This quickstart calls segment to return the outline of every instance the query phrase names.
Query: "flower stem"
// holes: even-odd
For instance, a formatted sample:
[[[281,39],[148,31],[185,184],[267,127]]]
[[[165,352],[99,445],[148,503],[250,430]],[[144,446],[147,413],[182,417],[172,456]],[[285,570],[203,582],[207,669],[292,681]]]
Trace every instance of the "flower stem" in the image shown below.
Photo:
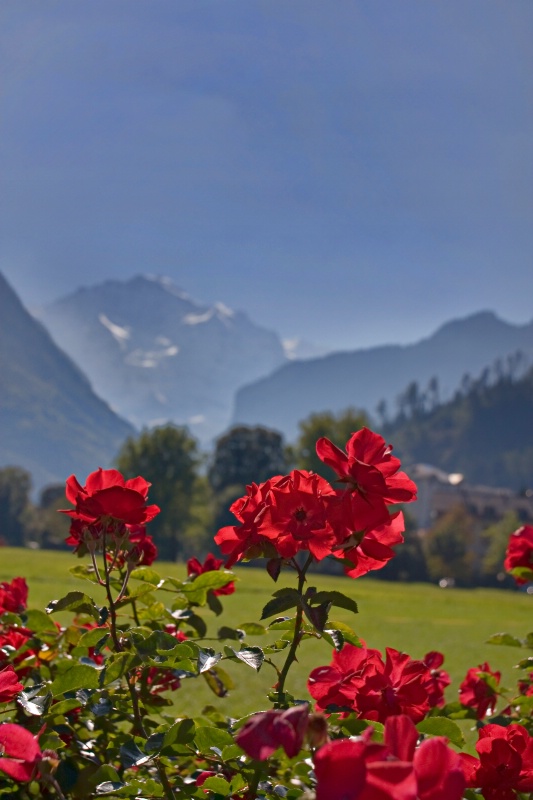
[[[301,603],[297,608],[293,638],[284,664],[281,670],[277,688],[277,700],[274,707],[280,708],[288,706],[284,700],[284,688],[286,679],[291,666],[296,659],[296,652],[301,640],[301,630],[303,618],[303,607]],[[306,581],[306,573],[313,559],[311,552],[302,568],[300,568],[295,560],[294,565],[298,573],[298,585],[297,592],[303,600],[303,588]]]

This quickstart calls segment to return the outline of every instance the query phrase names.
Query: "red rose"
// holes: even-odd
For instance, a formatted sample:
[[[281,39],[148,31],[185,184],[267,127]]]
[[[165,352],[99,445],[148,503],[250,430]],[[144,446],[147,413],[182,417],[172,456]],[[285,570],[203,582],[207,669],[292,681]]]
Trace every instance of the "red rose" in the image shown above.
[[[484,718],[488,712],[493,713],[497,700],[497,694],[496,687],[500,684],[501,672],[493,672],[487,662],[484,663],[476,668],[469,669],[465,678],[459,688],[459,698],[461,703],[476,710],[477,718],[480,719]]]
[[[509,539],[504,566],[505,570],[511,572],[517,584],[521,585],[533,580],[533,526],[526,525],[513,532]]]
[[[160,511],[157,505],[146,506],[149,483],[142,477],[125,480],[121,473],[114,469],[104,470],[100,468],[88,476],[85,487],[81,486],[73,474],[68,478],[66,484],[66,497],[76,508],[72,510],[60,510],[65,514],[88,525],[105,523],[109,521],[133,525],[144,525],[155,517]]]
[[[429,676],[426,685],[428,693],[428,697],[431,709],[432,708],[445,706],[444,690],[451,682],[449,674],[444,670],[439,669],[444,661],[444,657],[442,653],[435,651],[431,651],[424,656],[423,662],[429,671]]]
[[[192,558],[187,561],[187,572],[188,576],[197,576],[207,572],[220,570],[224,563],[223,559],[217,559],[213,554],[208,553],[202,565],[197,558]],[[212,590],[215,596],[232,594],[235,590],[235,585],[234,581],[229,581],[226,585],[216,590]]]
[[[516,796],[515,792],[533,792],[533,739],[524,727],[518,724],[512,724],[506,727],[493,724],[488,724],[479,730],[479,739],[476,745],[479,759],[467,754],[460,754],[468,787],[481,789],[485,800],[515,800]]]
[[[401,464],[399,459],[391,455],[392,449],[381,436],[365,427],[352,435],[346,445],[346,453],[341,450],[325,437],[318,440],[316,450],[318,457],[335,471],[342,482],[346,483],[351,490],[360,493],[370,505],[380,507],[383,503],[390,504],[410,502],[416,499],[416,484],[404,473],[399,471]]]
[[[405,528],[403,513],[397,512],[389,517],[387,511],[387,520],[384,524],[359,534],[354,534],[344,541],[341,549],[335,552],[335,556],[346,559],[352,563],[353,567],[345,566],[345,574],[352,578],[357,578],[371,571],[384,567],[395,554],[392,546],[402,543],[404,539],[402,535]]]
[[[28,589],[25,579],[22,577],[16,577],[10,583],[4,582],[0,583],[0,614],[6,612],[19,613],[25,610],[27,605]]]
[[[255,714],[247,720],[235,737],[236,742],[250,757],[260,760],[267,760],[281,745],[290,759],[296,756],[301,750],[307,727],[308,717],[308,704],[301,704],[285,710],[271,710]]]
[[[17,694],[25,688],[18,680],[18,678],[12,665],[9,665],[0,671],[0,703],[6,703],[12,701]]]
[[[19,725],[10,723],[0,724],[0,770],[15,780],[21,782],[26,782],[30,780],[36,771],[37,766],[42,755],[36,738],[28,731]]]

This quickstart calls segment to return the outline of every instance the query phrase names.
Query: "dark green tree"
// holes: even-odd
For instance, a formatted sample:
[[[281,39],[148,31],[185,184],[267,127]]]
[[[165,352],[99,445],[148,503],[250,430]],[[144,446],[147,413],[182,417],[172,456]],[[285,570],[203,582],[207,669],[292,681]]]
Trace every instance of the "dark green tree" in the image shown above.
[[[214,494],[215,514],[215,529],[235,523],[235,519],[228,510],[233,501],[244,494],[246,486],[252,482],[261,483],[276,475],[285,474],[288,468],[282,434],[260,426],[250,427],[237,425],[217,440],[211,465],[208,471],[208,480]]]
[[[15,466],[6,466],[0,470],[0,543],[16,546],[24,546],[28,528],[28,521],[31,514],[30,494],[31,490],[31,476],[25,469]]]
[[[483,582],[495,585],[501,585],[505,582],[507,586],[514,586],[514,581],[510,576],[506,576],[503,564],[510,534],[519,528],[522,524],[515,512],[510,511],[502,519],[486,528],[481,535],[485,550],[481,563],[481,575]]]
[[[312,414],[299,423],[299,436],[296,442],[288,448],[288,457],[296,468],[309,470],[317,473],[331,482],[337,481],[335,473],[320,460],[316,454],[316,443],[319,438],[326,437],[342,450],[352,433],[369,424],[366,414],[353,408],[349,408],[337,414],[327,411]]]
[[[437,520],[431,529],[426,533],[424,541],[427,565],[430,577],[436,581],[445,578],[453,578],[459,585],[468,586],[475,583],[478,562],[477,541],[477,522],[462,505],[457,505]]]
[[[149,501],[158,505],[162,512],[149,524],[149,531],[157,545],[160,559],[173,560],[188,557],[191,544],[191,525],[196,532],[199,547],[192,549],[203,550],[205,542],[201,540],[207,535],[207,530],[203,533],[197,529],[199,508],[195,507],[198,501],[204,506],[205,498],[198,473],[201,458],[196,441],[186,428],[170,425],[143,431],[138,438],[129,438],[124,444],[116,460],[117,467],[127,479],[140,475],[152,483],[149,495]]]
[[[394,548],[396,555],[386,564],[384,568],[373,573],[373,577],[389,580],[412,582],[422,582],[428,580],[428,573],[424,551],[422,543],[415,520],[403,508],[405,527],[403,543]]]

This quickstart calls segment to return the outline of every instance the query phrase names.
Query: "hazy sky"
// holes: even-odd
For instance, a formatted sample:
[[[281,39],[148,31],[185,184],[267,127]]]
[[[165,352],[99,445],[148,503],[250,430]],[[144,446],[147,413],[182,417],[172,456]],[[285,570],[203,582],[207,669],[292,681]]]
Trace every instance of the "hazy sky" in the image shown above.
[[[449,318],[489,307],[509,321],[527,322],[533,315],[533,3],[528,0],[176,0],[0,0],[0,268],[29,307],[47,302],[80,286],[142,273],[165,274],[200,302],[222,301],[287,337],[300,336],[319,345],[337,349],[416,340]]]

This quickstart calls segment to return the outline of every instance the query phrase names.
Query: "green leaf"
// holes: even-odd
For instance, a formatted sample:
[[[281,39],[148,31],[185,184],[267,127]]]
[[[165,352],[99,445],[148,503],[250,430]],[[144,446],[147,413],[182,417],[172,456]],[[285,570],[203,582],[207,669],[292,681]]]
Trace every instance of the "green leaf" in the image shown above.
[[[226,697],[230,690],[234,689],[235,685],[232,679],[227,672],[217,665],[216,667],[202,673],[204,678],[212,692],[218,697]]]
[[[323,638],[327,641],[334,647],[337,652],[341,651],[344,645],[344,638],[342,634],[339,630],[331,629],[323,630],[322,634]]]
[[[30,609],[24,612],[24,625],[34,633],[38,634],[51,633],[57,636],[57,629],[51,619],[45,612],[35,609]]]
[[[327,602],[317,606],[311,606],[306,603],[303,604],[303,609],[306,616],[316,630],[322,633],[327,622],[328,614],[331,604]]]
[[[290,644],[290,640],[280,639],[263,648],[263,652],[267,655],[274,654],[283,650]]]
[[[51,614],[66,610],[72,611],[79,614],[80,613],[88,614],[98,621],[101,615],[101,611],[89,596],[81,592],[69,592],[66,596],[58,600],[51,601],[46,608],[46,613]]]
[[[106,662],[105,668],[100,674],[100,686],[105,686],[119,679],[130,670],[138,666],[142,663],[138,655],[134,653],[118,653],[111,656]],[[98,688],[98,686],[93,688]]]
[[[274,592],[273,599],[268,602],[262,610],[261,619],[269,617],[291,608],[299,606],[301,602],[301,597],[297,590],[290,588],[285,588]]]
[[[488,644],[509,646],[516,647],[522,647],[523,645],[521,640],[513,636],[508,633],[504,632],[505,633],[497,633],[490,636],[486,643]]]
[[[222,657],[222,653],[216,653],[212,648],[207,648],[203,649],[200,649],[198,657],[198,672],[202,673],[214,667]]]
[[[198,749],[202,753],[209,754],[213,748],[220,750],[230,744],[234,744],[233,737],[226,731],[222,729],[210,726],[201,726],[196,729],[194,740]]]
[[[52,701],[53,696],[50,691],[43,695],[31,696],[31,693],[22,691],[17,698],[17,703],[29,714],[35,716],[42,716],[48,712]]]
[[[99,795],[111,794],[115,793],[127,785],[120,781],[106,781],[97,785],[96,790],[96,794]]]
[[[229,782],[222,777],[213,776],[206,779],[202,785],[202,789],[207,790],[211,790],[216,793],[225,797],[229,795],[232,790]]]
[[[152,756],[144,754],[132,739],[120,746],[120,760],[123,767],[128,768],[141,765],[151,760]]]
[[[207,597],[207,604],[210,610],[214,612],[217,617],[223,612],[223,607],[220,601],[216,595],[212,592],[208,592]]]
[[[370,726],[379,734],[383,734],[384,730],[384,724],[363,719],[358,719],[354,715],[340,721],[341,728],[352,736],[357,736],[359,735]]]
[[[99,679],[100,675],[97,670],[87,665],[74,665],[67,671],[57,676],[50,686],[50,691],[54,697],[64,693],[81,689],[99,689]]]
[[[238,629],[244,631],[245,634],[251,636],[261,636],[267,634],[267,629],[262,625],[258,623],[253,622],[249,623],[244,623],[238,626]]]
[[[243,662],[257,671],[259,671],[264,661],[264,654],[262,649],[258,647],[247,647],[240,650],[241,651],[236,651],[232,648],[231,648],[236,657]]]
[[[464,746],[465,742],[462,732],[458,725],[451,720],[445,717],[436,716],[434,717],[429,717],[417,724],[417,730],[421,733],[428,734],[434,736],[444,736],[453,744],[461,748]]]
[[[163,747],[169,747],[175,744],[186,744],[194,740],[196,732],[195,722],[189,718],[184,718],[176,721],[168,730],[164,735],[163,742]]]
[[[236,629],[226,626],[222,626],[217,633],[217,638],[221,640],[232,640],[241,641],[245,635],[243,630]]]
[[[69,572],[74,576],[81,579],[86,580],[94,584],[98,584],[98,579],[95,572],[94,567],[86,565],[79,564],[69,568]]]
[[[358,607],[356,601],[339,591],[318,591],[309,598],[306,598],[309,603],[313,605],[329,603],[334,606],[346,609],[354,613],[358,613]]]
[[[268,630],[285,630],[289,631],[294,630],[295,626],[295,617],[281,617],[278,618],[268,625]]]
[[[146,566],[142,566],[133,570],[130,574],[130,578],[141,581],[151,584],[156,588],[160,583],[162,579],[160,575],[154,570],[150,567]]]
[[[109,628],[105,627],[98,627],[88,631],[81,636],[77,646],[82,647],[94,647],[98,645],[102,647],[104,643],[110,636]]]
[[[340,632],[344,638],[345,642],[349,643],[357,647],[362,647],[362,644],[361,640],[355,632],[350,626],[345,623],[335,620],[329,619],[329,626],[334,629]]]

